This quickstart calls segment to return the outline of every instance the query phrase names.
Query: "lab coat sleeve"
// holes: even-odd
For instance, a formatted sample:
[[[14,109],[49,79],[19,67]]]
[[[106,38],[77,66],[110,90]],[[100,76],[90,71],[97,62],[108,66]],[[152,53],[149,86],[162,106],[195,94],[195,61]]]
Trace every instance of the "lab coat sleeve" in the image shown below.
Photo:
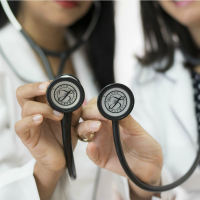
[[[138,77],[140,76],[141,72],[141,66],[137,64],[135,72],[135,77],[133,81],[132,90],[134,94],[136,100],[134,109],[133,110],[132,115],[135,120],[142,125],[142,127],[156,139],[161,145],[162,147],[166,145],[165,144],[161,144],[163,141],[160,137],[159,133],[160,129],[156,126],[156,123],[148,109],[146,109],[145,104],[146,103],[145,98],[144,100],[141,90],[142,92],[143,87],[147,87],[148,83],[147,85],[140,85]],[[162,169],[161,176],[161,183],[162,185],[166,185],[172,182],[172,177],[168,169],[164,166]],[[173,199],[174,193],[174,191],[170,190],[172,191],[162,192],[161,194],[161,198],[156,197],[152,197],[152,200],[160,199],[165,200],[169,200]],[[127,182],[127,186],[128,188],[128,184]]]
[[[137,64],[135,72],[135,77],[133,81],[132,88],[132,90],[134,94],[136,100],[134,109],[132,113],[133,118],[139,123],[141,124],[143,128],[157,140],[161,145],[164,153],[167,146],[168,145],[165,140],[163,136],[163,127],[159,125],[157,118],[154,117],[154,111],[146,107],[146,103],[148,103],[149,99],[147,95],[143,93],[143,87],[147,88],[149,84],[148,82],[143,84],[140,84],[138,77],[140,76],[142,68],[144,68]],[[156,197],[152,197],[152,200],[159,200],[157,199],[166,200],[173,200],[171,199],[179,200],[192,199],[186,197],[189,195],[183,187],[179,186],[178,187],[172,190],[166,192],[162,192],[161,194],[161,198]],[[166,185],[171,183],[175,180],[174,179],[171,172],[170,171],[167,167],[163,166],[161,176],[161,181],[162,185]],[[145,92],[149,91],[145,88]],[[128,188],[128,183],[127,186]]]
[[[34,164],[35,166],[35,160],[33,159],[25,165],[21,167],[17,168],[14,168],[0,175],[0,199],[5,200],[13,200],[11,199],[20,200],[40,200],[39,194],[37,188],[37,187],[33,174]],[[68,178],[68,174],[64,172],[64,174],[59,180],[56,188],[52,196],[51,200],[75,200],[75,198],[74,194],[71,189]]]
[[[11,169],[1,174],[0,175],[0,199],[9,200],[13,199],[20,200],[28,200],[26,199],[33,200],[38,200],[40,199],[34,177],[33,176],[33,170],[35,162],[33,159],[32,161],[21,167]]]
[[[49,200],[76,200],[76,198],[71,186],[70,187],[69,176],[67,172],[65,172],[61,178],[59,180],[56,188],[53,194],[51,199]]]
[[[114,194],[117,195],[112,199],[119,200],[131,200],[130,197],[130,187],[129,189],[128,179],[124,177],[119,176],[119,175],[114,174],[115,186],[115,190]],[[152,200],[172,200],[174,195],[174,192],[172,191],[168,191],[166,192],[162,192],[161,194],[161,198],[159,198],[154,196],[153,195]],[[161,179],[162,185],[165,185],[170,183],[171,181],[169,180],[171,180],[169,172],[165,169],[163,169],[162,172]]]

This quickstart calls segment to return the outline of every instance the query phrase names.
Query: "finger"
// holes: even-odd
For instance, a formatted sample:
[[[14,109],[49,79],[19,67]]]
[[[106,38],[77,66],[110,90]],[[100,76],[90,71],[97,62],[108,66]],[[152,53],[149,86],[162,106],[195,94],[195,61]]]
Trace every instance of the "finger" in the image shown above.
[[[123,128],[124,133],[130,135],[146,135],[147,133],[137,121],[135,121],[131,115],[128,115],[127,117],[119,121],[119,125]]]
[[[105,164],[101,162],[99,158],[100,158],[100,153],[94,142],[90,142],[87,147],[86,152],[91,161],[93,162],[100,167],[103,168],[105,167]]]
[[[72,113],[72,118],[71,122],[72,126],[74,126],[75,127],[79,121],[81,116],[82,110],[82,105],[81,107],[73,112]]]
[[[89,105],[84,106],[83,109],[81,117],[84,119],[82,120],[96,119],[106,121],[104,120],[108,120],[102,116],[97,107],[96,100],[97,99],[93,99],[93,100],[89,102],[92,102],[87,104]]]
[[[37,114],[41,114],[43,117],[54,120],[55,121],[60,121],[63,117],[64,114],[52,109],[48,104],[41,103],[39,102],[31,101],[27,101],[24,105],[22,109],[22,117],[25,118],[23,117],[31,116]]]
[[[82,122],[77,125],[76,128],[76,133],[82,138],[89,138],[92,132],[96,132],[100,130],[101,126],[101,122],[99,121],[88,120],[83,122]]]
[[[37,115],[31,116],[24,118],[16,123],[15,126],[15,131],[19,137],[23,142],[27,141],[30,137],[30,129],[39,125],[42,123],[43,119],[42,115],[38,114]]]
[[[46,102],[46,90],[49,84],[49,82],[39,82],[35,83],[32,83],[21,86],[17,89],[16,93],[17,99],[21,107],[23,106],[25,102],[30,100],[33,101],[35,97],[37,97],[42,96],[39,98],[41,102]]]

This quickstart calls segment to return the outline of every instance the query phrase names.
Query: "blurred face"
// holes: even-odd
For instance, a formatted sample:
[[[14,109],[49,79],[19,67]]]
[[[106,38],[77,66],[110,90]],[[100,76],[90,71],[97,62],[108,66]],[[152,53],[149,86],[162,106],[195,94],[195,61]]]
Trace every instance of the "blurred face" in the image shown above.
[[[71,25],[77,21],[85,15],[91,6],[92,5],[92,1],[70,1],[66,0],[64,1],[54,0],[48,1],[22,1],[21,4],[21,8],[20,12],[22,12],[22,16],[24,14],[31,16],[33,16],[39,20],[43,21],[49,24],[57,26],[67,26]]]
[[[198,26],[200,25],[200,1],[186,0],[178,0],[174,1],[159,1],[159,3],[164,10],[171,16],[176,20],[183,25],[187,27]]]

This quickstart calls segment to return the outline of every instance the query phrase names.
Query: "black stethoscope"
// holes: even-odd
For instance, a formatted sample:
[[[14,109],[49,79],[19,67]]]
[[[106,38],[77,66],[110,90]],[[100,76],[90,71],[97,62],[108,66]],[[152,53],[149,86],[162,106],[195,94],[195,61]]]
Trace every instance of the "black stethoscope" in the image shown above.
[[[82,104],[84,100],[84,90],[79,81],[76,77],[68,74],[64,74],[59,76],[55,79],[52,73],[51,68],[45,55],[50,55],[62,57],[62,60],[59,69],[59,73],[62,73],[64,64],[71,54],[89,38],[98,20],[100,13],[100,2],[94,2],[95,10],[92,21],[83,36],[69,52],[51,52],[41,49],[27,34],[22,28],[12,13],[6,0],[1,0],[3,8],[9,19],[16,29],[22,33],[28,42],[39,55],[44,63],[46,69],[50,79],[54,79],[50,84],[47,90],[47,99],[51,107],[59,111],[64,113],[64,117],[61,123],[62,127],[63,142],[68,171],[71,178],[76,179],[76,173],[73,155],[73,151],[71,141],[71,112],[79,108]],[[152,192],[161,192],[173,189],[181,184],[189,178],[199,164],[200,158],[200,147],[195,160],[192,166],[185,175],[176,181],[168,185],[162,186],[153,186],[146,184],[137,178],[129,167],[123,152],[120,138],[119,125],[119,120],[120,120],[128,116],[134,107],[134,96],[129,88],[119,83],[115,83],[107,86],[102,89],[98,97],[97,105],[100,112],[104,117],[112,121],[114,142],[117,154],[120,162],[129,179],[142,189]],[[200,146],[200,139],[199,142],[199,148]]]

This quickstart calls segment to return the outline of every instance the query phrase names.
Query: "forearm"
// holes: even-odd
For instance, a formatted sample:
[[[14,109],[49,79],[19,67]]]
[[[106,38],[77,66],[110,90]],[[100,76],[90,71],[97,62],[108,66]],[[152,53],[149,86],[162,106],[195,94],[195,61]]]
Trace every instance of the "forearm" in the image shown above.
[[[157,194],[143,190],[141,189],[129,180],[130,195],[130,199],[133,200],[151,200],[152,198],[152,196],[160,197],[160,194]],[[160,185],[160,180],[159,182],[155,185]]]
[[[49,200],[51,197],[57,185],[59,179],[62,175],[63,171],[62,172],[54,173],[47,172],[46,170],[39,166],[40,165],[36,162],[34,169],[34,175],[38,190],[40,197],[41,200]]]

